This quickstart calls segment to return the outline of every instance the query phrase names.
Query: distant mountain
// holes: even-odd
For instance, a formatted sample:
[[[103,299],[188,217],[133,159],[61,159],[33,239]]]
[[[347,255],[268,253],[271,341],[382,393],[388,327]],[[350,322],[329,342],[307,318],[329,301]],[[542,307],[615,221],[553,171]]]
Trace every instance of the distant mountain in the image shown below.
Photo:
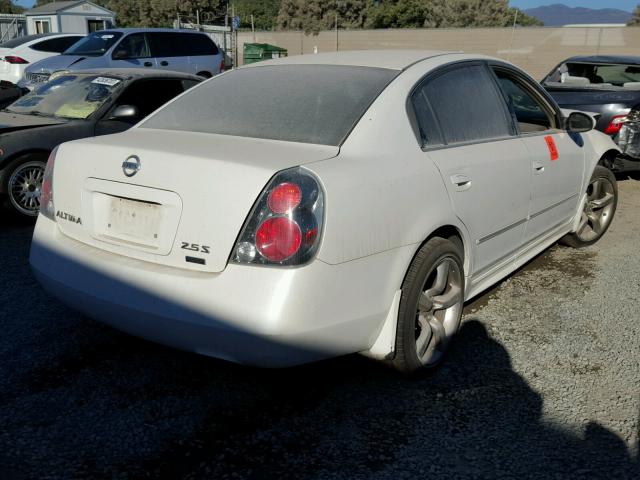
[[[524,10],[525,13],[541,20],[545,26],[561,26],[569,24],[594,24],[627,23],[631,17],[631,13],[623,10],[611,8],[599,9],[592,9],[580,7],[573,8],[562,4],[555,4]]]

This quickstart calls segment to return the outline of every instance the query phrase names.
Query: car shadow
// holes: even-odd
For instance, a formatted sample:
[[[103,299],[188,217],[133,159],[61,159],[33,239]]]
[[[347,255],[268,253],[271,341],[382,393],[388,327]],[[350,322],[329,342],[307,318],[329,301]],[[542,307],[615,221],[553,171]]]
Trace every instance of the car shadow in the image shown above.
[[[12,255],[0,257],[0,288],[2,336],[0,340],[0,469],[1,478],[327,478],[402,478],[419,476],[433,478],[639,478],[639,451],[630,452],[622,438],[594,422],[581,426],[558,425],[543,416],[543,399],[513,367],[508,351],[488,333],[478,312],[466,319],[445,363],[437,370],[407,377],[355,354],[300,367],[278,370],[248,368],[164,347],[121,333],[91,320],[45,295],[30,273],[26,260],[27,245],[21,245]],[[16,236],[0,228],[3,245]],[[8,227],[26,235],[30,228],[14,224]]]
[[[156,345],[113,330],[72,311],[47,298],[31,284],[34,289],[34,318],[3,318],[3,327],[17,337],[9,348],[3,343],[0,370],[4,379],[0,399],[0,470],[8,478],[71,478],[260,478],[384,478],[420,475],[435,478],[638,478],[638,454],[629,452],[621,437],[593,422],[582,431],[569,431],[542,416],[543,399],[512,367],[508,351],[490,336],[478,316],[465,321],[446,362],[438,370],[408,377],[376,363],[353,355],[295,368],[271,370],[244,367]]]

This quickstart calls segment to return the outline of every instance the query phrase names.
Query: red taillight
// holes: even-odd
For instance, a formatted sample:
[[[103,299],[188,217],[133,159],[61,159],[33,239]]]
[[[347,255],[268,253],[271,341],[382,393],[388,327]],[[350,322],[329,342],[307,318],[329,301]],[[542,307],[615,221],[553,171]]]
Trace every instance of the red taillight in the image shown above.
[[[58,146],[51,152],[46,165],[41,187],[40,204],[40,213],[51,220],[55,220],[55,214],[53,190],[53,173],[56,155]]]
[[[221,73],[225,71],[226,66],[225,65],[225,61],[224,56],[221,60],[219,68],[219,72]]]
[[[286,217],[271,217],[261,224],[256,233],[256,248],[261,255],[270,261],[279,262],[286,260],[298,252],[302,241],[302,236],[300,228],[296,222]]]
[[[299,266],[308,263],[314,256],[319,248],[321,237],[324,213],[324,194],[317,179],[309,172],[302,168],[296,167],[278,172],[265,187],[245,222],[230,258],[234,263],[285,266]]]
[[[29,62],[21,57],[17,56],[4,56],[4,61],[11,64],[28,64]]]
[[[270,193],[267,200],[268,206],[273,213],[280,214],[288,213],[299,205],[302,197],[302,193],[299,186],[290,182],[286,182],[279,185],[274,189]]]
[[[612,118],[609,124],[604,131],[604,133],[610,135],[614,135],[618,133],[627,119],[627,115],[617,115]]]

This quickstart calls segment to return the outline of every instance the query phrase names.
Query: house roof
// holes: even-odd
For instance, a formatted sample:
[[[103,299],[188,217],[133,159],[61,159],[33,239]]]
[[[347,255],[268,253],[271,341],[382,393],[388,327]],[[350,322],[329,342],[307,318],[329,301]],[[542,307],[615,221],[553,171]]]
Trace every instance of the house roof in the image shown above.
[[[101,6],[92,3],[86,0],[72,0],[70,1],[55,1],[39,6],[33,8],[24,12],[25,15],[32,15],[55,14],[59,12],[76,6],[84,3],[88,3],[92,5],[108,12],[115,13]]]

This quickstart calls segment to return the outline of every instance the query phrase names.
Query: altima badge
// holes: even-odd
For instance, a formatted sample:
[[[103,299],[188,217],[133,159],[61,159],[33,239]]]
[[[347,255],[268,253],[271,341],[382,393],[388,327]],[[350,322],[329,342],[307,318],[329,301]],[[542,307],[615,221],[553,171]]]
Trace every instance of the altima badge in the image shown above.
[[[131,177],[135,175],[141,168],[141,162],[138,156],[132,155],[125,160],[122,164],[122,168],[124,173],[127,177]]]

